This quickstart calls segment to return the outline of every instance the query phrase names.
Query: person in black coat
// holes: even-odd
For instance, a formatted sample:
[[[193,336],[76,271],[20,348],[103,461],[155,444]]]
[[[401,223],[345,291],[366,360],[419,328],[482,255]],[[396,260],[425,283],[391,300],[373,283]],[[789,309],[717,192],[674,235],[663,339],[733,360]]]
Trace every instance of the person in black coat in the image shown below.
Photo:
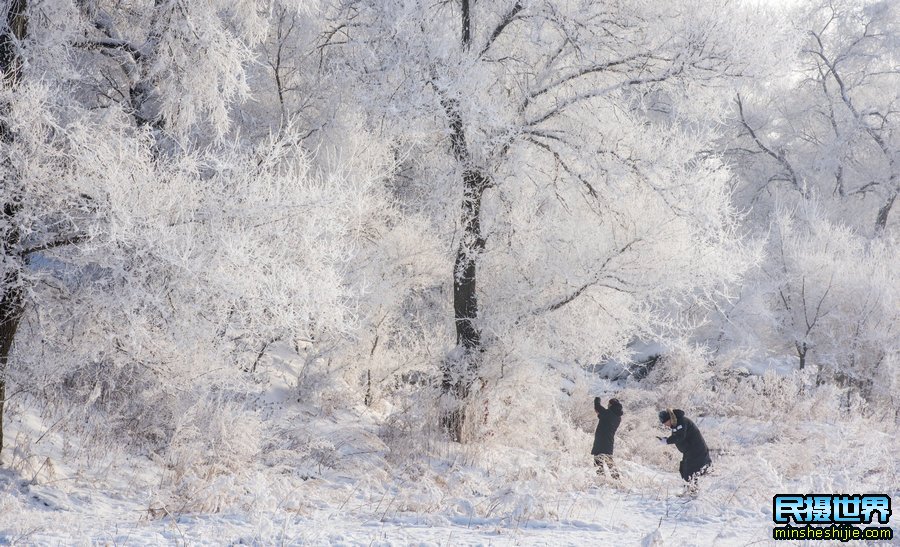
[[[594,457],[597,475],[603,475],[604,465],[611,478],[618,480],[620,476],[612,458],[615,434],[621,422],[621,417],[623,413],[622,406],[618,400],[614,398],[609,400],[608,408],[604,408],[599,397],[594,397],[594,407],[598,417],[598,422],[595,432],[594,442],[591,453]]]
[[[689,490],[695,491],[697,478],[706,473],[711,464],[711,460],[706,442],[696,425],[686,417],[683,411],[679,409],[667,409],[659,412],[659,419],[662,424],[671,429],[671,434],[668,438],[659,436],[660,441],[666,444],[674,444],[682,454],[682,458],[679,468],[682,479],[689,483]]]

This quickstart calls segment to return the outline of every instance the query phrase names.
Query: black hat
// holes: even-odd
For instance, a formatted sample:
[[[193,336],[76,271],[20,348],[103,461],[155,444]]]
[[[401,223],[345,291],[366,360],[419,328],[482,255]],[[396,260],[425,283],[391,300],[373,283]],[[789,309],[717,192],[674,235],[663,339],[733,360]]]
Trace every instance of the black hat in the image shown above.
[[[658,416],[659,416],[660,423],[664,423],[668,421],[672,418],[669,411],[667,410],[664,410],[660,411]]]

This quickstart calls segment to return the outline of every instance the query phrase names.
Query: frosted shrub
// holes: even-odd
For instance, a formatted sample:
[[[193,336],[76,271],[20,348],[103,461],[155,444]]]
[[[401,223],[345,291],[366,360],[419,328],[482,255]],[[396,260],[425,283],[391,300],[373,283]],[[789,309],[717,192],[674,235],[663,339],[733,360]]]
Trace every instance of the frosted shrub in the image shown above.
[[[742,334],[734,342],[748,345],[758,360],[773,358],[782,363],[790,363],[804,378],[805,386],[832,384],[851,391],[876,406],[889,406],[900,377],[896,364],[900,354],[898,313],[900,293],[896,267],[897,241],[890,237],[869,239],[866,235],[828,218],[823,206],[814,201],[805,201],[795,207],[779,206],[774,213],[766,242],[766,257],[762,264],[748,274],[744,297],[732,311],[732,322]]]
[[[169,512],[213,512],[223,510],[240,499],[244,492],[243,482],[252,476],[260,450],[260,439],[261,423],[255,414],[245,409],[242,404],[228,400],[223,397],[207,396],[186,408],[183,413],[175,417],[175,431],[168,445],[160,457],[166,471],[161,482],[162,490],[173,497],[167,503]]]
[[[777,418],[802,419],[836,419],[851,410],[850,401],[858,401],[848,389],[829,383],[817,384],[817,376],[814,368],[801,371],[780,372],[770,369],[759,375],[706,360],[699,354],[681,354],[665,357],[642,383],[657,392],[656,408],[678,407],[696,415],[706,413],[720,416],[737,417],[741,416],[772,420]],[[859,408],[858,402],[852,408]]]
[[[473,404],[478,431],[481,437],[506,446],[540,448],[559,447],[563,441],[558,428],[565,422],[557,400],[563,395],[560,389],[563,382],[559,373],[542,363],[514,361],[506,365],[504,375],[488,382]]]
[[[661,357],[642,383],[656,388],[658,395],[655,408],[677,408],[688,409],[697,406],[702,400],[703,395],[706,391],[715,372],[714,364],[709,362],[699,350],[683,350]]]
[[[308,360],[301,365],[301,369],[296,379],[295,394],[294,400],[301,405],[315,410],[318,415],[324,417],[332,417],[337,412],[344,409],[352,408],[363,402],[363,393],[355,383],[349,382],[345,378],[346,367],[338,366],[333,360],[316,357]]]
[[[780,411],[792,402],[802,389],[795,377],[780,375],[771,370],[760,376],[752,375],[746,372],[718,365],[712,365],[709,373],[702,385],[703,389],[697,391],[694,398],[694,404],[724,416],[771,416],[774,411]]]
[[[434,455],[440,445],[445,441],[436,429],[438,410],[438,400],[436,391],[429,389],[423,389],[418,392],[408,392],[394,400],[399,406],[384,419],[378,429],[378,436],[387,448],[387,460],[395,465],[407,465],[428,456]]]
[[[330,441],[322,439],[310,442],[306,448],[309,458],[317,467],[320,474],[323,468],[330,469],[336,468],[340,456],[334,444]]]
[[[124,438],[129,445],[159,451],[171,437],[174,430],[173,421],[177,406],[185,394],[174,387],[181,382],[183,386],[188,379],[176,375],[170,368],[151,361],[141,363],[131,360],[119,361],[107,358],[101,353],[94,358],[73,352],[66,352],[61,347],[27,336],[18,349],[23,353],[14,376],[19,385],[30,386],[30,392],[45,413],[45,419],[58,419],[58,430],[73,435],[80,441],[99,446],[119,445]],[[24,332],[30,333],[39,325],[29,324]],[[45,355],[57,355],[54,360],[46,360]],[[57,334],[53,328],[49,328],[50,338]]]

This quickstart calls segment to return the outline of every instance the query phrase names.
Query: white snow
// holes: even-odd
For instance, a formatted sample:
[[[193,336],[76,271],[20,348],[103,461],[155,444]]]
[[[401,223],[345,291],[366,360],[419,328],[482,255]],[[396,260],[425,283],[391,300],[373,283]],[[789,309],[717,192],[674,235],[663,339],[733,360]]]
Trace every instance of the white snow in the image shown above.
[[[715,466],[695,498],[683,497],[674,449],[648,443],[653,431],[642,413],[626,413],[617,461],[625,478],[620,485],[596,476],[590,464],[588,434],[583,453],[555,453],[492,445],[462,446],[443,443],[395,454],[373,434],[371,418],[342,412],[327,418],[309,416],[309,427],[336,447],[331,463],[303,468],[268,464],[265,455],[249,471],[193,481],[196,491],[185,494],[179,506],[164,483],[169,475],[159,458],[134,455],[113,446],[101,451],[54,432],[26,407],[8,425],[4,466],[0,471],[0,545],[160,545],[164,544],[225,545],[745,545],[771,542],[772,495],[780,493],[885,491],[897,496],[897,439],[856,419],[838,423],[804,422],[791,426],[743,418],[706,417],[699,421],[713,447]],[[860,455],[852,464],[841,460],[849,453]],[[215,507],[205,512],[189,509],[195,507]]]

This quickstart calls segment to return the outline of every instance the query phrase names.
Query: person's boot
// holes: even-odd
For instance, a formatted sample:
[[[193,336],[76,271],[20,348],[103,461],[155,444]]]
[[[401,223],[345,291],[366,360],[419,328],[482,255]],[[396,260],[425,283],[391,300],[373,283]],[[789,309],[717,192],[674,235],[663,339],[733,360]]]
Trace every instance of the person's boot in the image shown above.
[[[692,499],[697,497],[698,493],[698,484],[696,480],[688,481],[683,490],[679,495],[679,497]]]

